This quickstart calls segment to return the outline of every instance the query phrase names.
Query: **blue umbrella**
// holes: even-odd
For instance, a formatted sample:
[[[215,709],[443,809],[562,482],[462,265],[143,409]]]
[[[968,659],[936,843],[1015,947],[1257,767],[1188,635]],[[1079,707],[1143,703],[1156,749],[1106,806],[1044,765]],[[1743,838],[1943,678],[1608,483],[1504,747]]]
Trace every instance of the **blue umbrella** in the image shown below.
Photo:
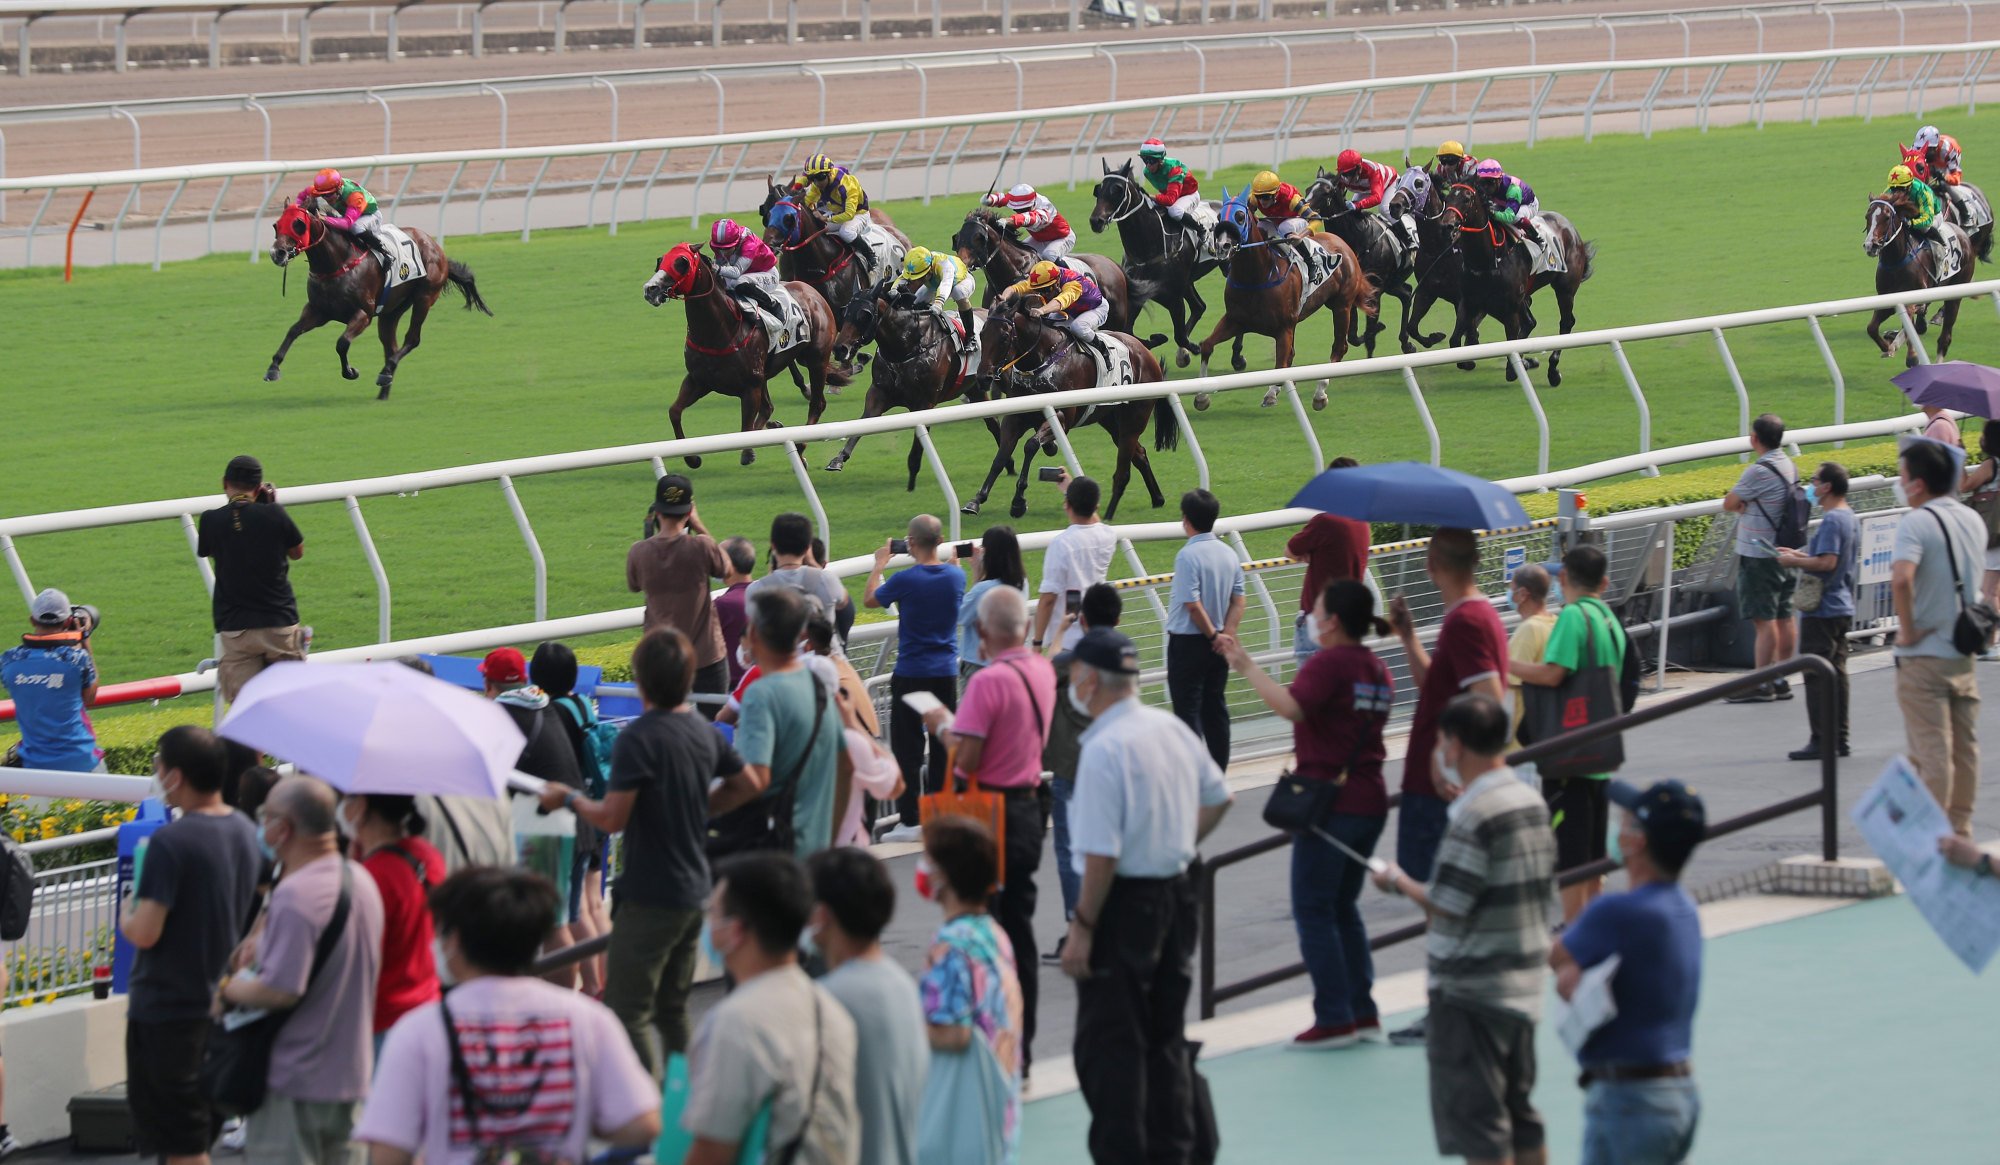
[[[1891,380],[1917,405],[1959,411],[1983,418],[2000,417],[2000,369],[1962,361],[1949,361],[1906,369]]]
[[[1311,480],[1291,499],[1290,506],[1314,509],[1361,520],[1481,530],[1501,529],[1530,524],[1529,517],[1513,494],[1490,481],[1448,468],[1408,461],[1324,471]]]

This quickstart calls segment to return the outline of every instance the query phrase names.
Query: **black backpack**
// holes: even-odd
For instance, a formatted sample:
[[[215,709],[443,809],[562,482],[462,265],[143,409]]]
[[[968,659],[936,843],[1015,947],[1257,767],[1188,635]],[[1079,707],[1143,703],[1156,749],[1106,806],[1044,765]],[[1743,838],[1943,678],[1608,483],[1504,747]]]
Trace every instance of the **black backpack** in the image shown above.
[[[1796,480],[1788,481],[1770,463],[1758,462],[1760,466],[1777,477],[1786,485],[1786,494],[1775,517],[1760,501],[1755,503],[1766,518],[1772,522],[1774,531],[1772,541],[1779,548],[1802,549],[1806,544],[1812,504],[1807,500],[1803,485]]]
[[[24,937],[29,926],[35,883],[35,872],[30,855],[9,837],[0,834],[0,848],[4,848],[4,865],[0,867],[0,878],[4,878],[4,884],[0,884],[0,941],[16,941]]]

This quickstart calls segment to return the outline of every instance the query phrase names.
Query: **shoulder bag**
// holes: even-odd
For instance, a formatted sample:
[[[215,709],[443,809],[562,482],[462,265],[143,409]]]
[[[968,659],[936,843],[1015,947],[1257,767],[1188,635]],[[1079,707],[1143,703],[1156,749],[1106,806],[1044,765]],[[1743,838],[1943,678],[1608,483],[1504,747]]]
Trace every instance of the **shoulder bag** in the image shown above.
[[[491,1143],[482,1142],[479,1123],[481,1113],[507,1117],[517,1117],[531,1108],[547,1076],[548,1066],[534,1064],[534,1050],[530,1049],[519,1069],[524,1072],[532,1068],[537,1072],[531,1083],[502,1102],[489,1099],[477,1090],[464,1055],[456,1025],[449,1009],[448,993],[439,1000],[439,1012],[444,1024],[450,1064],[451,1088],[459,1094],[474,1155],[474,1165],[575,1165],[572,1159],[542,1146],[518,1144],[502,1138]],[[588,1119],[581,1105],[576,1105],[578,1119]]]
[[[797,786],[804,767],[817,745],[827,704],[825,690],[818,678],[809,674],[814,700],[813,726],[807,743],[773,788],[752,801],[711,819],[708,825],[705,851],[712,862],[737,853],[767,850],[792,851],[795,847],[794,806],[797,799]]]
[[[285,1022],[297,1011],[297,1004],[289,1010],[268,1013],[235,1027],[219,1020],[209,1038],[200,1070],[200,1087],[216,1111],[224,1116],[247,1116],[262,1107],[267,1092],[272,1051]],[[346,927],[350,911],[351,866],[343,859],[339,895],[332,915],[316,943],[312,965],[300,1005],[311,992]]]
[[[1616,717],[1623,710],[1620,690],[1624,661],[1617,665],[1600,665],[1595,648],[1595,624],[1586,605],[1593,605],[1608,615],[1610,610],[1597,599],[1579,599],[1576,604],[1585,629],[1578,665],[1557,687],[1523,684],[1526,735],[1536,743],[1554,740],[1573,730]],[[1604,774],[1617,770],[1625,760],[1621,733],[1546,753],[1535,762],[1539,776],[1556,779]]]
[[[1992,638],[1996,626],[2000,626],[2000,613],[1982,598],[1969,604],[1964,601],[1964,592],[1950,530],[1941,516],[1927,506],[1921,508],[1938,522],[1944,540],[1945,554],[1952,574],[1954,598],[1958,607],[1958,614],[1952,629],[1951,640],[1956,651],[1962,655],[1974,655],[1986,649]]]

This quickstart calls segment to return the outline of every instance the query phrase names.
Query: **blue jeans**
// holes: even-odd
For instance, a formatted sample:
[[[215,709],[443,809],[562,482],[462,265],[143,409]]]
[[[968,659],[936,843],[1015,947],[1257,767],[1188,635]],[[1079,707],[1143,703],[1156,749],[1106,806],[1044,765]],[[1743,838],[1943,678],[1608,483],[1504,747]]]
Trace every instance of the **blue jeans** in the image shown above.
[[[1081,877],[1074,871],[1072,864],[1068,810],[1075,788],[1074,781],[1054,780],[1049,783],[1052,794],[1051,812],[1054,852],[1066,920],[1073,917],[1080,890]]]
[[[1306,635],[1306,614],[1302,612],[1295,616],[1294,645],[1295,660],[1301,665],[1309,658],[1320,650],[1319,644]]]
[[[1378,1018],[1372,995],[1373,966],[1368,937],[1357,904],[1368,871],[1311,831],[1295,836],[1292,852],[1291,877],[1292,908],[1301,952],[1313,984],[1315,1026],[1327,1028],[1344,1027]],[[1387,823],[1385,817],[1332,813],[1320,828],[1364,856],[1371,855]]]
[[[1692,1077],[1591,1083],[1586,1092],[1582,1165],[1677,1165],[1689,1159],[1700,1113],[1699,1091]]]
[[[1447,826],[1447,802],[1433,795],[1405,791],[1399,808],[1396,862],[1402,870],[1418,882],[1428,883],[1432,878],[1437,853]]]

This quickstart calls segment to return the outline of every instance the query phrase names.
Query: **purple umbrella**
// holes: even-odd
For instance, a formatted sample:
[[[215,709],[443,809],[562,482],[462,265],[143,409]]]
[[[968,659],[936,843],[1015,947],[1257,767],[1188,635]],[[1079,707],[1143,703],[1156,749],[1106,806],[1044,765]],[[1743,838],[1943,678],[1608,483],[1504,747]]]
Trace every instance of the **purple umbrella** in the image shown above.
[[[1950,361],[1910,368],[1891,379],[1916,405],[1958,411],[1984,418],[2000,417],[2000,369],[1962,361]]]

